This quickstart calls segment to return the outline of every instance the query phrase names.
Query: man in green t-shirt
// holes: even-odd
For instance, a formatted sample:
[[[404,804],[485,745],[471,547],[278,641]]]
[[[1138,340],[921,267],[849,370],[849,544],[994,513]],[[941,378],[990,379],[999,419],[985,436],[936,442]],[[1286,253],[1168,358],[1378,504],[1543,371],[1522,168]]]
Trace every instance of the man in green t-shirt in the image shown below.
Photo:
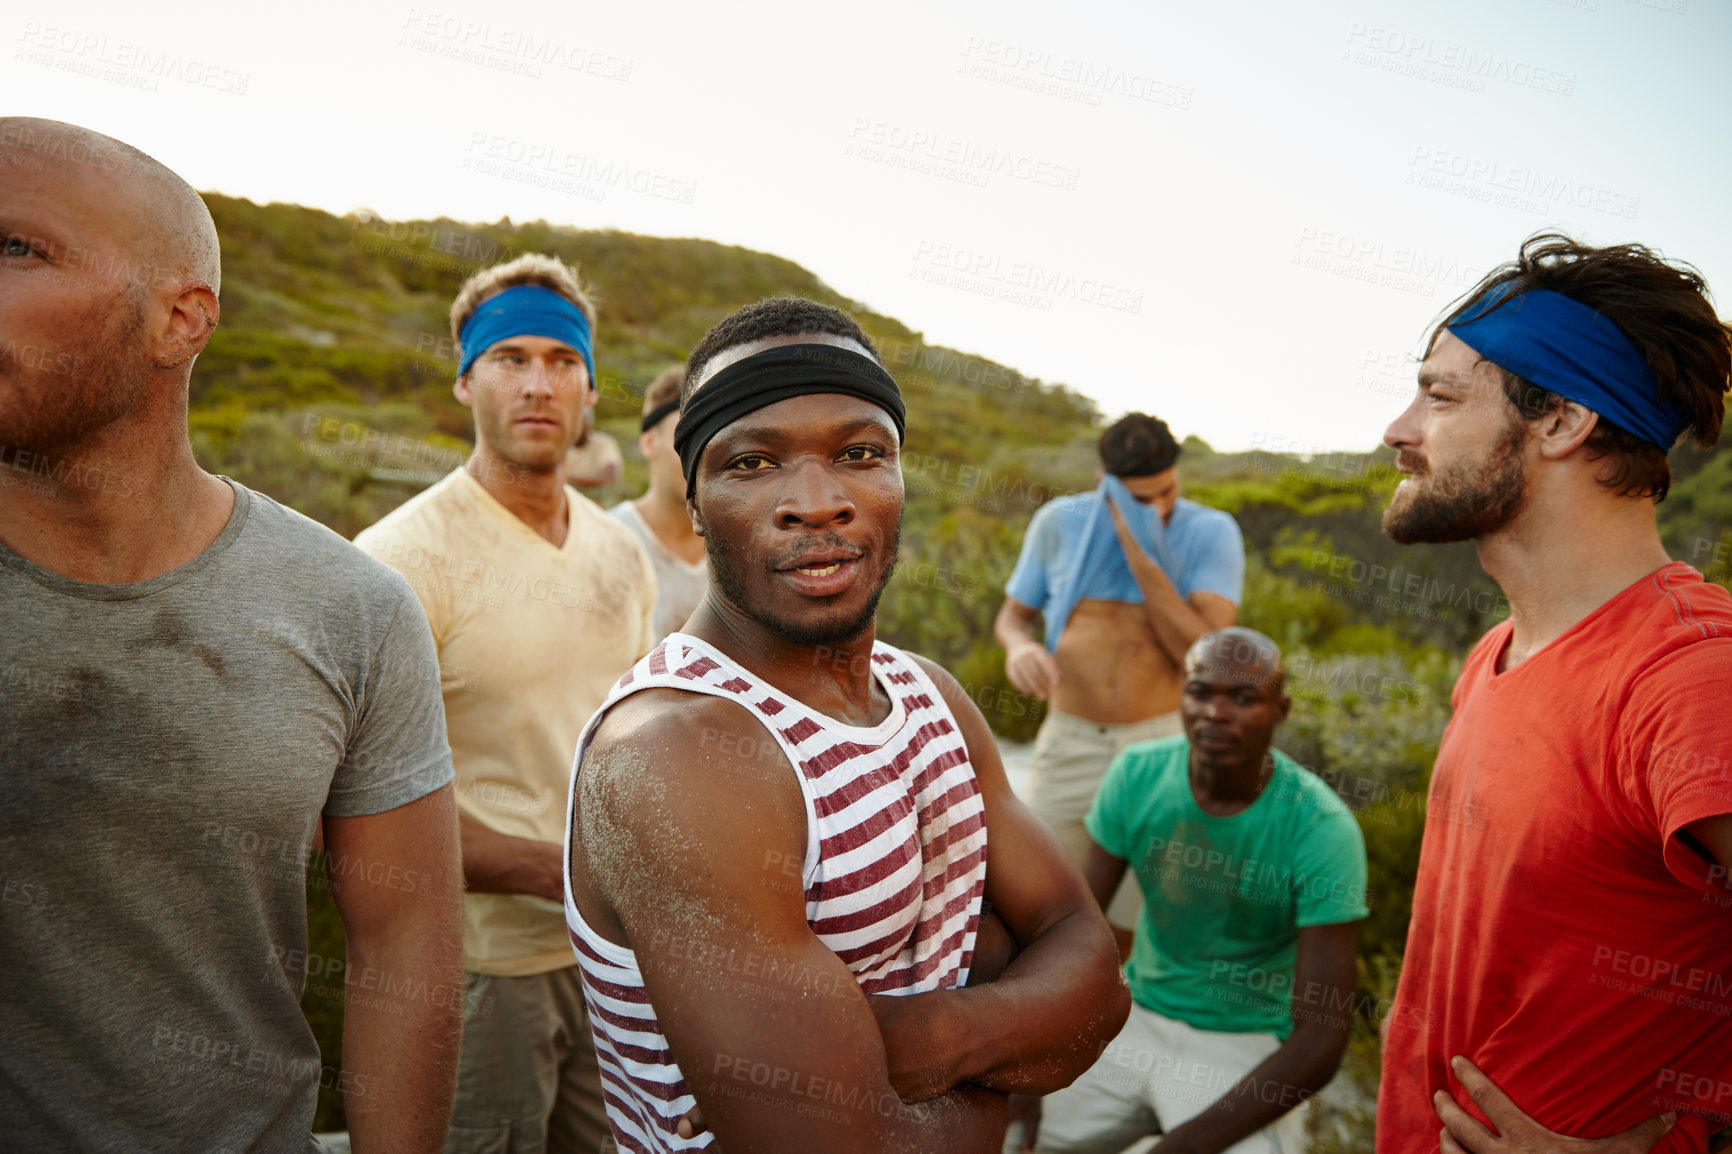
[[[1290,711],[1278,647],[1260,632],[1233,627],[1206,634],[1187,653],[1180,709],[1184,735],[1131,745],[1109,767],[1085,824],[1091,838],[1084,873],[1103,908],[1130,867],[1147,899],[1125,969],[1134,1004],[1129,1021],[1093,1067],[1070,1087],[1047,1097],[1028,1122],[1039,1141],[1021,1140],[1025,1151],[1115,1154],[1141,1137],[1162,1134],[1161,1151],[1297,1152],[1303,1148],[1303,1102],[1332,1078],[1346,1045],[1354,995],[1356,921],[1367,916],[1364,841],[1351,811],[1320,779],[1271,746],[1272,734]]]

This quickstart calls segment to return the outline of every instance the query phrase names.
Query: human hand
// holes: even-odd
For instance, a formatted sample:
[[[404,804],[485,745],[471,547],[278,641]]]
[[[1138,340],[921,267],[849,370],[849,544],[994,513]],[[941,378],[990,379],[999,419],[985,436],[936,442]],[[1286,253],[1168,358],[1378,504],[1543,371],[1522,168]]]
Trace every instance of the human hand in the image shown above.
[[[1490,1078],[1461,1056],[1453,1059],[1450,1066],[1479,1109],[1499,1130],[1495,1135],[1471,1116],[1445,1091],[1439,1090],[1433,1095],[1434,1109],[1445,1128],[1439,1137],[1443,1154],[1647,1154],[1670,1129],[1678,1117],[1674,1111],[1655,1116],[1619,1134],[1600,1139],[1574,1139],[1548,1130],[1518,1108]]]
[[[708,1128],[701,1107],[695,1103],[676,1123],[676,1132],[681,1139],[690,1139],[706,1132]],[[713,1142],[708,1149],[714,1154],[720,1154],[720,1148]]]
[[[867,998],[884,1041],[888,1081],[893,1091],[905,1102],[922,1102],[944,1093],[964,1080],[958,1065],[959,1043],[965,1042],[969,1032],[962,1015],[951,1012],[958,991],[938,990],[912,995],[872,995]]]
[[[1060,675],[1056,660],[1039,641],[1026,640],[1019,642],[1006,653],[1006,675],[1018,692],[1046,701],[1058,683]]]
[[[1106,503],[1113,520],[1122,551],[1134,574],[1140,571],[1160,571],[1160,566],[1143,548],[1141,544],[1132,533],[1124,516],[1116,502],[1108,498]]]
[[[967,986],[974,987],[995,981],[1014,958],[1018,950],[1017,943],[995,911],[985,910],[979,919]]]

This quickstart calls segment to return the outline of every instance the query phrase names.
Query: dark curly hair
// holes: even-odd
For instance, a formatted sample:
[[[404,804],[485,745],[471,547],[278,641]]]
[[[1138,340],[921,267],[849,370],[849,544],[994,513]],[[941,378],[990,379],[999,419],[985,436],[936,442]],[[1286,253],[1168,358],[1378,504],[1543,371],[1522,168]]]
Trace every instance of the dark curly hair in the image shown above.
[[[1176,464],[1182,450],[1164,421],[1143,413],[1130,413],[1116,421],[1102,432],[1096,445],[1104,471],[1119,477],[1144,476],[1162,472]]]
[[[1718,319],[1701,274],[1688,264],[1669,262],[1645,246],[1634,243],[1598,248],[1583,245],[1566,235],[1549,231],[1526,239],[1516,260],[1493,269],[1432,331],[1426,348],[1488,290],[1513,281],[1515,293],[1545,288],[1590,306],[1617,326],[1645,360],[1663,400],[1677,409],[1686,420],[1684,435],[1706,449],[1720,438],[1728,389],[1732,384],[1732,328]],[[1643,497],[1659,502],[1668,494],[1671,477],[1666,452],[1601,416],[1586,443],[1589,459],[1606,461],[1597,479],[1618,496]],[[1504,395],[1523,420],[1535,419],[1557,408],[1565,399],[1499,366]]]
[[[837,308],[804,298],[784,296],[766,298],[739,308],[712,327],[689,355],[681,395],[682,402],[689,396],[705,365],[724,350],[770,337],[818,333],[854,339],[877,359],[880,355],[872,341],[849,314]]]

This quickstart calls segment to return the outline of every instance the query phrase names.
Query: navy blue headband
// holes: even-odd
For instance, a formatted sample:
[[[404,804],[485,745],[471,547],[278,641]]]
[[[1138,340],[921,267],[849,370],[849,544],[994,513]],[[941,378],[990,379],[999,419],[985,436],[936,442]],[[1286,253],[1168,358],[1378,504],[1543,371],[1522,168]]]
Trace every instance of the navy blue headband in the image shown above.
[[[589,372],[591,386],[596,387],[590,324],[584,313],[572,302],[558,293],[538,285],[519,285],[507,289],[483,301],[463,325],[459,336],[461,354],[458,377],[467,374],[475,360],[490,347],[511,337],[528,335],[560,340],[582,354]]]
[[[1588,408],[1624,430],[1664,450],[1670,450],[1688,421],[1662,400],[1646,361],[1614,323],[1587,305],[1552,290],[1536,289],[1512,295],[1511,281],[1487,291],[1447,329],[1484,358],[1538,386]]]

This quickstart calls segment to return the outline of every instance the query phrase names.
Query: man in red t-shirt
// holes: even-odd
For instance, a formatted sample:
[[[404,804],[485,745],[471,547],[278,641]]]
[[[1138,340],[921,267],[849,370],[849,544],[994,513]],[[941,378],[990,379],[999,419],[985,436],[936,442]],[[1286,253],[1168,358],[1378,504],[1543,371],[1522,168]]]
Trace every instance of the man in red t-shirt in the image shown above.
[[[1481,564],[1506,593],[1512,616],[1485,635],[1465,662],[1434,770],[1404,965],[1384,1048],[1375,1145],[1380,1154],[1547,1149],[1618,1150],[1704,1151],[1707,1135],[1732,1124],[1732,596],[1665,552],[1653,515],[1671,480],[1665,454],[1682,432],[1708,447],[1718,440],[1732,368],[1732,331],[1717,319],[1699,276],[1634,245],[1595,249],[1552,234],[1529,239],[1517,261],[1495,270],[1433,336],[1412,403],[1385,432],[1404,478],[1384,516],[1384,530],[1399,543],[1475,540]]]

